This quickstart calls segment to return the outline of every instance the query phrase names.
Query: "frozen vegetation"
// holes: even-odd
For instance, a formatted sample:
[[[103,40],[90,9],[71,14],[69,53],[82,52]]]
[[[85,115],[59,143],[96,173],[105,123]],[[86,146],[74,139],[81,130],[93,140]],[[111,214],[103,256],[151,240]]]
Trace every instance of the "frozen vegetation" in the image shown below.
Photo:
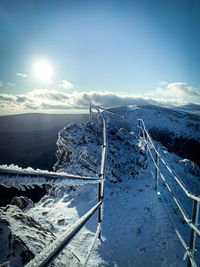
[[[160,197],[160,191],[173,220],[187,242],[189,241],[189,230],[171,197],[160,179],[158,185],[158,190],[154,190],[155,184],[154,179],[155,169],[142,139],[138,137],[136,124],[139,117],[143,119],[148,130],[156,129],[163,132],[172,132],[176,138],[194,139],[198,144],[200,140],[200,118],[181,112],[171,111],[167,109],[150,106],[131,106],[112,110],[125,116],[125,123],[113,120],[108,121],[108,147],[105,172],[105,193],[103,211],[102,232],[101,239],[97,239],[86,266],[185,266],[188,261],[183,261],[184,250],[176,235]],[[0,233],[2,250],[0,252],[0,265],[5,266],[23,266],[32,259],[45,248],[49,248],[53,241],[62,239],[74,224],[97,203],[97,184],[69,183],[61,179],[60,184],[51,181],[47,187],[47,193],[39,202],[34,204],[31,200],[22,197],[14,200],[10,205],[0,208]],[[73,122],[59,132],[57,143],[58,149],[56,154],[58,160],[53,169],[58,173],[65,175],[89,177],[98,177],[100,170],[102,146],[103,142],[102,133],[102,122],[100,118],[96,117],[90,122],[78,124]],[[95,214],[74,238],[55,261],[53,266],[81,266],[84,262],[96,232],[97,226],[97,217]],[[160,142],[154,141],[155,145],[163,159],[167,162],[190,191],[196,193],[200,192],[200,170],[197,163],[181,157],[174,153],[170,153]],[[177,196],[190,216],[192,203],[185,195],[164,166],[160,163],[163,173],[174,190]],[[23,180],[20,176],[7,177],[5,173],[1,183],[7,186],[19,186],[19,182],[26,186],[33,186],[37,183],[42,184],[47,183],[42,177]],[[16,166],[1,166],[1,169],[17,171],[23,173],[27,171],[37,174],[33,169],[24,170]],[[195,252],[198,265],[200,263],[200,256]],[[199,249],[199,241],[197,237],[197,249]],[[47,171],[43,174],[52,174]]]

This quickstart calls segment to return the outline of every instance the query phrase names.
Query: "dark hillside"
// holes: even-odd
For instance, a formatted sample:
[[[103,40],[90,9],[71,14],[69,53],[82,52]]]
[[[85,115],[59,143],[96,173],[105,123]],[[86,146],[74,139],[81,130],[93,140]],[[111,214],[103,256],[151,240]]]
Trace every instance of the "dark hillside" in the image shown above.
[[[71,122],[84,122],[88,120],[88,115],[86,114],[81,115],[75,114],[23,114],[21,115],[0,116],[0,123],[1,126],[0,131],[0,164],[16,164],[24,168],[29,167],[52,170],[52,167],[56,160],[55,153],[57,149],[56,143],[59,130]]]
[[[71,121],[74,122],[84,122],[88,120],[88,115],[86,114],[50,114],[32,113],[28,113],[26,114],[8,115],[4,116],[0,116],[0,132],[10,132],[15,133],[38,131],[43,131],[54,128],[59,128],[63,127]]]
[[[158,129],[156,128],[151,128],[153,129],[149,129],[149,132],[152,137],[155,141],[158,141],[167,148],[169,152],[173,152],[180,156],[180,157],[189,159],[197,163],[197,164],[200,168],[200,156],[199,158],[200,152],[200,143],[193,139],[186,138],[175,136],[176,135],[172,132],[165,130]]]

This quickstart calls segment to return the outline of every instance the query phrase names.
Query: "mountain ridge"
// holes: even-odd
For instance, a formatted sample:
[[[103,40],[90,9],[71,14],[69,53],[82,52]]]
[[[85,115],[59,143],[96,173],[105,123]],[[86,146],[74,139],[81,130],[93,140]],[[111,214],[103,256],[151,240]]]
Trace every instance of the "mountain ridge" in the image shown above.
[[[105,185],[104,212],[102,224],[102,239],[97,241],[90,258],[87,266],[155,266],[155,262],[160,266],[185,266],[183,260],[184,250],[177,238],[161,202],[160,195],[161,194],[171,212],[172,217],[185,239],[189,240],[189,232],[177,207],[159,176],[158,189],[156,193],[154,177],[155,168],[142,138],[137,134],[137,118],[143,118],[148,131],[155,126],[160,130],[170,129],[174,128],[175,136],[193,137],[198,140],[199,134],[193,121],[189,117],[175,116],[176,112],[162,114],[163,110],[155,109],[151,107],[129,106],[122,112],[126,116],[123,129],[121,122],[119,128],[119,121],[107,119],[108,127],[108,147],[105,172]],[[97,189],[95,185],[67,186],[51,187],[43,198],[33,207],[23,211],[27,216],[32,218],[58,238],[65,235],[67,230],[97,202]],[[99,174],[100,170],[102,138],[102,126],[101,117],[95,115],[90,122],[82,123],[70,123],[59,132],[57,143],[58,148],[57,153],[58,160],[55,166],[56,170],[87,176]],[[174,153],[170,153],[160,142],[153,141],[163,159],[167,162],[190,191],[200,191],[199,168],[188,159],[183,159]],[[79,260],[83,263],[90,245],[94,237],[97,223],[95,215],[70,244],[69,247]],[[177,196],[187,212],[191,214],[191,202],[187,198],[168,171],[159,165],[170,186],[175,190]],[[57,260],[58,265],[65,261],[65,252]],[[195,250],[195,256],[199,265],[200,259]],[[36,241],[30,241],[34,247],[34,242],[40,242],[35,235]],[[21,235],[20,229],[17,234]],[[196,119],[195,123],[200,123]]]

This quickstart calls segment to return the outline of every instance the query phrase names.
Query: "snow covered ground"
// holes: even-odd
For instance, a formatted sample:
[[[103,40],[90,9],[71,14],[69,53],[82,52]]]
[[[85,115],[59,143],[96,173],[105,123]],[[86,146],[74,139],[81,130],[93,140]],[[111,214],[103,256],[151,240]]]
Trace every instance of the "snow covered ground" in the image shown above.
[[[160,198],[154,188],[154,181],[152,174],[155,170],[150,162],[150,158],[141,140],[137,138],[136,123],[136,118],[144,118],[147,127],[158,127],[174,130],[177,135],[191,136],[199,140],[199,132],[195,129],[199,126],[199,121],[192,118],[192,127],[187,126],[191,119],[179,112],[172,111],[171,113],[161,108],[132,106],[128,108],[115,109],[126,117],[126,122],[133,124],[127,129],[120,129],[118,124],[111,120],[108,129],[108,149],[106,163],[106,176],[101,239],[97,241],[86,266],[138,266],[160,266],[164,267],[173,266],[186,266],[188,261],[183,261],[184,250],[176,235]],[[57,238],[64,236],[67,230],[92,207],[97,203],[97,185],[93,184],[70,186],[65,185],[50,188],[47,195],[40,200],[34,207],[27,208],[22,211],[26,216],[31,218]],[[63,172],[89,176],[98,175],[100,170],[102,138],[102,126],[101,121],[95,120],[84,124],[72,124],[66,127],[61,131],[57,142],[58,148],[57,155],[58,161],[54,168],[59,172]],[[83,264],[95,234],[97,226],[97,215],[96,213],[73,239],[57,260],[54,266],[66,266],[66,256],[69,261],[69,250],[76,255],[76,266]],[[189,161],[183,160],[156,142],[161,155],[190,189],[200,193],[199,168]],[[180,230],[188,242],[189,236],[181,216],[177,211],[161,180],[159,184],[159,191],[163,191],[163,196],[175,222],[180,226]],[[175,185],[174,179],[163,169],[164,173],[173,187],[177,195],[184,204],[187,211],[191,214],[191,204],[180,191],[179,187]],[[197,260],[200,264],[200,258],[197,253]],[[197,239],[197,248],[199,245],[199,239]]]
[[[144,173],[132,180],[127,181],[121,184],[117,188],[107,185],[105,195],[104,214],[102,226],[102,239],[97,243],[88,263],[88,266],[167,266],[184,266],[185,263],[182,260],[184,252],[182,247],[176,237],[170,223],[162,204],[157,196],[156,192],[152,188],[153,184],[150,174]],[[84,240],[84,231],[81,238],[77,238],[71,246],[82,248],[79,250],[80,256],[84,258],[85,249],[83,248]]]
[[[149,129],[155,127],[159,129],[166,129],[171,132],[175,133],[178,136],[193,138],[200,141],[200,117],[187,113],[183,111],[174,110],[157,106],[151,105],[132,105],[123,108],[122,107],[109,109],[120,114],[125,116],[126,122],[137,125],[137,119],[143,119],[148,130]]]
[[[87,266],[171,266],[186,266],[183,260],[184,251],[174,232],[168,217],[158,196],[153,188],[154,184],[151,175],[145,171],[134,178],[116,185],[111,184],[107,182],[105,188],[104,213],[102,227],[102,235],[101,240],[98,240],[90,257]],[[26,213],[34,217],[40,223],[53,232],[56,236],[64,235],[68,225],[73,223],[96,203],[96,189],[94,185],[88,186],[81,186],[75,191],[66,193],[60,198],[45,198],[35,207],[34,212],[30,210]],[[83,263],[95,234],[97,222],[97,216],[95,215],[71,242],[69,248],[80,260]]]

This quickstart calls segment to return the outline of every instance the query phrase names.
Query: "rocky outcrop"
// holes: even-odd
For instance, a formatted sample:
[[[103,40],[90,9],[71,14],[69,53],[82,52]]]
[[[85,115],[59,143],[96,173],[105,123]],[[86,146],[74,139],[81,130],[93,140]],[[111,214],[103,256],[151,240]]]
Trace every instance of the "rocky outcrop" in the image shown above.
[[[196,163],[187,159],[182,159],[184,160],[179,161],[184,164],[184,170],[189,173],[193,175],[193,176],[197,176],[200,177],[200,169]]]
[[[58,149],[56,153],[58,161],[54,166],[54,170],[59,170],[74,174],[90,176],[91,175],[98,175],[100,172],[103,137],[103,128],[101,122],[96,121],[94,122],[90,122],[83,124],[71,124],[60,131],[57,143]],[[144,168],[146,159],[145,154],[137,153],[140,149],[137,144],[138,141],[134,135],[129,133],[128,129],[122,128],[120,129],[116,127],[115,123],[110,122],[108,126],[108,148],[106,160],[106,168],[105,173],[107,179],[113,182],[119,182],[127,177],[130,178],[134,177],[138,172],[137,168],[141,168],[141,163],[139,166],[137,162],[141,161]]]
[[[55,239],[54,234],[40,225],[37,221],[23,213],[20,208],[15,205],[8,205],[8,206],[0,208],[0,260],[0,264],[5,264],[1,266],[23,266],[27,263],[37,254]]]
[[[38,254],[48,247],[50,244],[56,240],[56,236],[49,230],[43,226],[35,219],[23,211],[15,205],[8,205],[8,206],[0,208],[0,267],[20,267],[25,265],[31,260]],[[56,259],[52,266],[74,266],[81,267],[80,262],[76,255],[67,247],[66,247],[60,255]],[[63,220],[58,220],[59,225],[63,224]],[[29,214],[35,211],[33,207],[33,211],[29,208]]]
[[[84,124],[76,124],[74,123],[69,125],[59,132],[59,134],[57,142],[58,150],[56,154],[58,161],[54,166],[54,170],[65,169],[69,173],[77,174],[82,175],[89,174],[98,173],[97,167],[101,165],[99,160],[101,155],[102,135],[102,128],[100,124],[99,125],[93,122],[89,122]]]
[[[30,208],[34,207],[35,206],[32,200],[28,198],[23,196],[18,197],[14,196],[16,197],[12,197],[14,198],[12,199],[10,204],[13,205],[15,205],[21,209]]]

